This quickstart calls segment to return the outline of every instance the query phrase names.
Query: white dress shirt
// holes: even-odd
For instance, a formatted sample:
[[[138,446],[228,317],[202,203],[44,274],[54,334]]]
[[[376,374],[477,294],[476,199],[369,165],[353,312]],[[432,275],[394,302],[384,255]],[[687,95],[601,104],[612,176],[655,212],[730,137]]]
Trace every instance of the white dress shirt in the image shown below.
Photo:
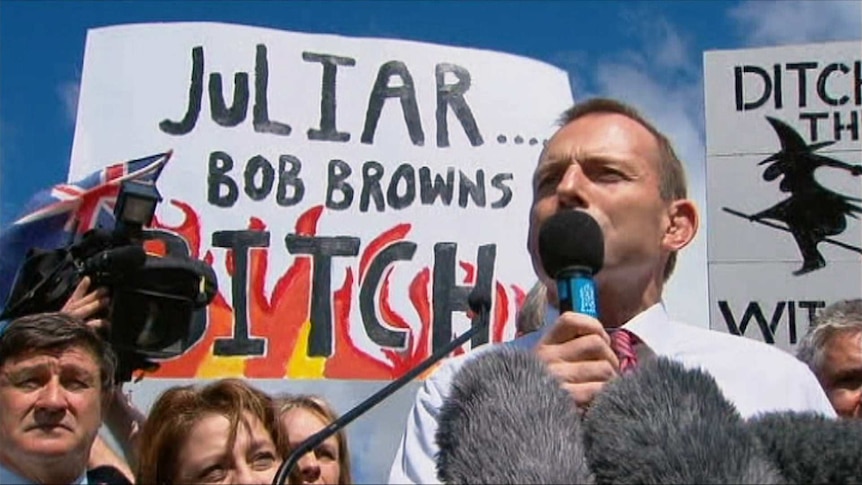
[[[743,418],[770,411],[813,411],[835,418],[835,412],[818,382],[806,365],[782,350],[754,340],[671,321],[662,303],[657,303],[628,322],[623,326],[638,337],[642,343],[636,349],[640,357],[652,355],[665,357],[681,363],[688,368],[701,368],[713,376],[726,398],[735,405]],[[393,484],[417,484],[438,483],[435,458],[438,450],[434,437],[438,427],[438,414],[448,393],[453,378],[465,361],[495,346],[487,345],[465,355],[449,359],[428,378],[418,392],[390,471],[389,482]],[[557,310],[548,306],[544,328],[505,344],[523,348],[532,348],[558,316]]]

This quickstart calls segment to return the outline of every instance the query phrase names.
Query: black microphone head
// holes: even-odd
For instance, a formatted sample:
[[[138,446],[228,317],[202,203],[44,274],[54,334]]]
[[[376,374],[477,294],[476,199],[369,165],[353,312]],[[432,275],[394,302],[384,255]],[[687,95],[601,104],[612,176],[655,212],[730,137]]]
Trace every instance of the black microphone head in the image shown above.
[[[480,315],[484,312],[490,311],[491,305],[490,295],[486,292],[481,290],[477,285],[468,295],[468,305],[471,311],[472,311],[478,315]]]
[[[854,419],[833,419],[811,412],[805,413],[788,411],[769,413],[749,419],[748,426],[758,438],[766,454],[790,484],[826,483],[843,484],[862,483],[862,422]]]
[[[464,364],[454,377],[450,394],[440,410],[436,439],[439,449],[436,459],[438,477],[443,483],[530,484],[560,484],[593,483],[584,455],[579,414],[573,400],[531,352],[501,346],[474,357]]]
[[[586,414],[584,422],[584,439],[589,466],[599,483],[783,483],[782,477],[760,449],[756,437],[749,430],[734,406],[726,400],[712,377],[701,370],[687,370],[679,363],[663,358],[658,358],[644,363],[632,372],[610,382],[593,402]]]
[[[593,217],[583,211],[567,210],[555,214],[545,221],[540,229],[538,239],[538,248],[544,271],[548,276],[555,278],[563,271],[573,268],[587,269],[593,274],[597,273],[603,266],[604,258],[604,238],[600,227]]]

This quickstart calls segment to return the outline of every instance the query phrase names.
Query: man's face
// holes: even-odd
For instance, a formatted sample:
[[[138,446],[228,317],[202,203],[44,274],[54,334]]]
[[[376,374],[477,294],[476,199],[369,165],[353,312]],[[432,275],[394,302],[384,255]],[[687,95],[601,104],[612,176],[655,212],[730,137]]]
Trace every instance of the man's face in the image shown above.
[[[839,416],[853,418],[862,418],[862,333],[848,331],[835,334],[829,340],[825,348],[819,378],[829,399]]]
[[[8,359],[0,369],[0,450],[0,454],[13,463],[33,463],[78,454],[86,458],[101,423],[102,397],[99,365],[91,353],[78,347],[55,352],[28,353]]]
[[[601,227],[605,241],[605,264],[598,278],[600,283],[617,275],[627,279],[651,277],[655,271],[662,271],[668,252],[662,249],[663,236],[669,224],[668,203],[661,198],[659,189],[658,144],[650,132],[636,121],[616,113],[593,113],[574,120],[563,127],[551,138],[535,171],[533,181],[533,202],[530,218],[530,234],[528,244],[536,274],[546,280],[538,252],[538,233],[543,223],[558,211],[581,210],[590,214]]]

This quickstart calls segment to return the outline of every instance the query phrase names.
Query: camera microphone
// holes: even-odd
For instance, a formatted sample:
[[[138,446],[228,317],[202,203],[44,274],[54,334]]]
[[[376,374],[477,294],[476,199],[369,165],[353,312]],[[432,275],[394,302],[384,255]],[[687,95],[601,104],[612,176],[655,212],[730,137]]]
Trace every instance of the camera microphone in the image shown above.
[[[86,275],[104,274],[104,273],[121,275],[127,272],[134,270],[143,266],[146,260],[146,254],[142,246],[130,245],[103,251],[85,260],[81,266],[81,272]]]
[[[484,289],[477,286],[468,296],[468,307],[477,315],[482,316],[490,313],[492,302],[490,296],[490,291],[484,291]]]

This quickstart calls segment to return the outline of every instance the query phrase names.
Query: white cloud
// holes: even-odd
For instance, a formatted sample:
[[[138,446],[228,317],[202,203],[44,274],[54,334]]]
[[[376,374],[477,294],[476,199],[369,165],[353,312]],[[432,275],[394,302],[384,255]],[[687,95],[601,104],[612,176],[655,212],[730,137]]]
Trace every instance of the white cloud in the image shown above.
[[[743,41],[749,46],[770,46],[787,44],[862,39],[862,1],[835,1],[831,0],[811,1],[778,1],[770,2],[750,0],[742,3],[730,10],[729,15],[738,25],[743,34]]]
[[[645,68],[660,68],[694,74],[697,69],[693,51],[691,47],[690,36],[677,28],[666,18],[655,16],[647,8],[643,7],[623,11],[621,24],[627,27],[625,32],[638,40],[634,44],[639,45],[640,49],[626,53],[631,57],[632,61]]]
[[[62,102],[67,121],[71,124],[74,125],[76,121],[78,100],[80,89],[80,80],[63,82],[58,88],[58,93]]]

